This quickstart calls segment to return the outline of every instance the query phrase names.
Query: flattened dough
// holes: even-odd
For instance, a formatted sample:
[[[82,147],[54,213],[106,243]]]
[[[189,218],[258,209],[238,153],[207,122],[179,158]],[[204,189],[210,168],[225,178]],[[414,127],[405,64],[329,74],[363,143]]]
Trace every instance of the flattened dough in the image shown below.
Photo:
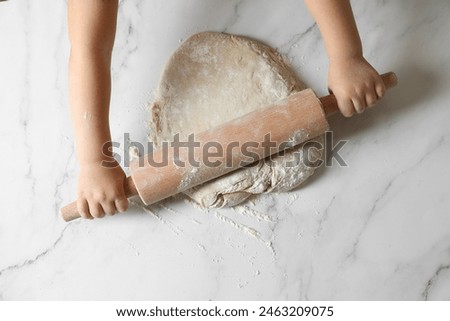
[[[244,37],[212,32],[205,32],[194,35],[184,42],[168,61],[156,92],[155,101],[151,104],[150,139],[157,146],[164,141],[172,141],[174,134],[180,134],[181,139],[185,139],[191,134],[209,129],[266,105],[273,103],[303,89],[304,85],[299,81],[280,55],[272,48]],[[244,201],[252,195],[270,192],[285,192],[297,187],[313,174],[315,169],[304,164],[305,145],[298,145],[282,154],[272,157],[272,161],[262,160],[255,166],[241,169],[184,192],[204,208],[213,208],[234,206]],[[310,157],[321,159],[322,150],[314,150]],[[322,144],[322,136],[314,139]]]

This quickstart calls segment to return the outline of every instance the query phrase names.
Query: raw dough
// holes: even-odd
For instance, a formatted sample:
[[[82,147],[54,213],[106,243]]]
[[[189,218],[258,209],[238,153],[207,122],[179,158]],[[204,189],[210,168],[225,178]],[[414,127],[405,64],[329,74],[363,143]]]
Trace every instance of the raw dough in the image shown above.
[[[303,89],[304,85],[298,80],[280,55],[274,50],[258,42],[243,37],[213,32],[204,32],[193,36],[183,43],[173,55],[167,64],[156,93],[156,98],[151,106],[150,139],[157,146],[164,141],[172,141],[173,136],[178,133],[183,140],[192,133],[197,133],[238,117],[263,106],[273,103]],[[262,160],[255,166],[241,169],[184,192],[205,208],[232,206],[239,204],[254,194],[288,191],[298,186],[314,173],[315,168],[306,166],[303,161],[304,145],[299,145],[281,155],[273,156],[272,161]],[[312,157],[320,159],[323,151],[316,151]],[[314,139],[322,144],[322,136]],[[296,166],[285,166],[290,162],[294,162]]]

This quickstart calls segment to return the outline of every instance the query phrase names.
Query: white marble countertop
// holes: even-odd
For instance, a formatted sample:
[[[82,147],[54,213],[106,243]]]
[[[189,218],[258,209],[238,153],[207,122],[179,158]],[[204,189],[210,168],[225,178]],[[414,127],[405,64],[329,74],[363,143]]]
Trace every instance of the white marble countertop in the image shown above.
[[[181,198],[170,199],[152,207],[153,215],[134,205],[127,214],[97,221],[77,221],[67,224],[59,217],[58,208],[75,197],[77,173],[67,95],[67,70],[68,50],[65,1],[41,0],[17,0],[0,3],[0,163],[1,173],[0,214],[0,300],[50,299],[135,300],[450,300],[450,145],[450,40],[449,0],[353,1],[368,59],[381,71],[396,70],[401,84],[377,107],[354,119],[332,118],[331,123],[336,139],[350,140],[342,152],[350,167],[323,168],[302,188],[287,194],[262,196],[235,209],[203,211]],[[113,64],[114,88],[111,117],[113,137],[118,141],[126,131],[137,141],[146,141],[147,107],[166,61],[182,40],[199,31],[212,30],[245,35],[264,41],[289,57],[301,78],[320,94],[326,93],[327,60],[318,30],[301,0],[170,0],[125,0],[121,2]]]

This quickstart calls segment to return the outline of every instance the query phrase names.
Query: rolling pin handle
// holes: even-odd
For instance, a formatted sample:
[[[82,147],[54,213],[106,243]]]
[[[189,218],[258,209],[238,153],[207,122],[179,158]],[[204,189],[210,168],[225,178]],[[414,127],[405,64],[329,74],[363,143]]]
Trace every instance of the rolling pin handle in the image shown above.
[[[335,96],[331,94],[332,95],[325,96],[321,98],[320,99],[323,109],[326,115],[329,116],[338,112],[339,112],[337,101]],[[396,86],[398,82],[398,78],[394,72],[389,72],[382,75],[381,76],[382,79],[385,85],[386,89],[389,89]]]
[[[78,211],[77,204],[76,200],[61,209],[60,213],[63,219],[67,222],[80,218],[81,216]],[[125,180],[124,185],[126,196],[127,198],[138,195],[135,185],[131,177],[129,177]]]

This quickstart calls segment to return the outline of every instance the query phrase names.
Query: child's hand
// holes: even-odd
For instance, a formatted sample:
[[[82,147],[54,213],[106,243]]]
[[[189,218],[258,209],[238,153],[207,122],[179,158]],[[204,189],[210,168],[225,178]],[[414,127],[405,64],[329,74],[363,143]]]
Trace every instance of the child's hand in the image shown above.
[[[113,168],[105,167],[98,163],[81,165],[80,174],[78,182],[78,197],[77,204],[78,210],[81,216],[86,219],[101,218],[107,215],[114,215],[117,211],[122,212],[126,211],[128,207],[128,201],[125,195],[124,184],[126,176],[121,167],[117,165]]]
[[[362,56],[354,58],[345,58],[338,60],[331,60],[329,71],[329,89],[336,97],[340,111],[346,117],[350,117],[356,113],[362,113],[366,107],[371,107],[380,99],[384,96],[386,88],[379,74]]]

